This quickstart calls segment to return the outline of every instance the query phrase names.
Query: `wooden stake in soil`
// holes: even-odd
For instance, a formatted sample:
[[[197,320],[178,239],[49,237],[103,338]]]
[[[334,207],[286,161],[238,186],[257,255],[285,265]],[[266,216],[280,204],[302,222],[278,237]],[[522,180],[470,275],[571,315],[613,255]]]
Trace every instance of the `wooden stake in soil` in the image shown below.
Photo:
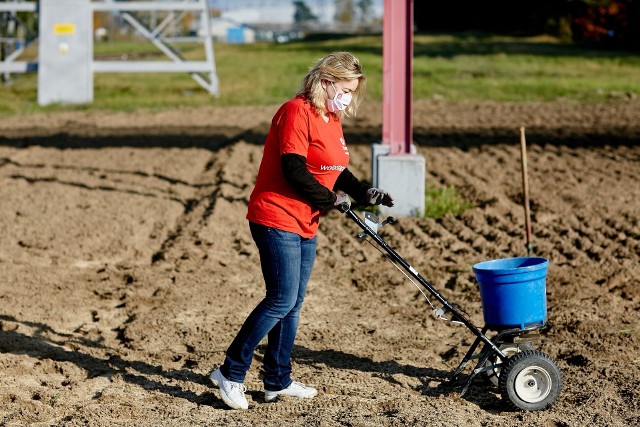
[[[524,196],[525,223],[526,231],[526,238],[527,256],[531,255],[533,249],[531,239],[530,207],[529,202],[529,192],[527,168],[526,143],[525,136],[525,128],[521,126],[520,131],[521,159],[522,165],[523,192]]]

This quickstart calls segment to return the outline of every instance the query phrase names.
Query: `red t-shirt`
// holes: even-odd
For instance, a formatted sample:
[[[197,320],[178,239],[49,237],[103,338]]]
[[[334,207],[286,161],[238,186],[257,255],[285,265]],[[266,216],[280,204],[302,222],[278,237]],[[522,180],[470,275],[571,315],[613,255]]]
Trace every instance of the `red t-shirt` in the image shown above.
[[[327,124],[303,97],[297,97],[282,105],[274,117],[267,137],[255,187],[249,199],[247,219],[256,223],[294,233],[306,238],[314,237],[318,227],[320,212],[296,192],[285,179],[282,171],[280,155],[285,154],[297,154],[305,157],[308,171],[324,186],[332,190],[339,175],[348,166],[349,156],[339,118],[332,113]]]

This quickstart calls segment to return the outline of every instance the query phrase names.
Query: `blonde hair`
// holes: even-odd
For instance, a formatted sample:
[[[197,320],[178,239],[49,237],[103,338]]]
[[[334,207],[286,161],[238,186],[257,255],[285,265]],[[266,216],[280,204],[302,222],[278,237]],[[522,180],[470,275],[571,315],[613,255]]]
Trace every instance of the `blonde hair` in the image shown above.
[[[327,97],[326,90],[322,86],[322,79],[331,82],[358,80],[358,87],[352,94],[352,100],[345,110],[337,114],[343,114],[348,117],[352,116],[356,116],[358,107],[364,96],[366,78],[362,70],[360,62],[357,57],[348,52],[334,52],[317,61],[309,70],[302,83],[302,89],[298,92],[298,96],[302,95],[307,99],[319,114],[327,113],[326,101]]]

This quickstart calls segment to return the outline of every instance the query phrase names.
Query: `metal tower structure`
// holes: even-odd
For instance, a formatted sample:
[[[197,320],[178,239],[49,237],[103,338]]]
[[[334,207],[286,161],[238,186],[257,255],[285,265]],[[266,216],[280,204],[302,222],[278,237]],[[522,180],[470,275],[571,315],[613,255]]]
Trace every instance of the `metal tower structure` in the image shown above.
[[[38,33],[39,45],[37,62],[17,61],[28,43],[9,35],[0,40],[14,47],[9,54],[3,55],[0,65],[0,73],[23,73],[29,71],[38,71],[38,100],[41,105],[52,103],[88,103],[93,101],[93,73],[148,72],[187,72],[208,92],[216,97],[219,93],[219,83],[216,71],[208,0],[134,1],[92,0],[40,0],[39,2],[7,1],[0,3],[1,22],[13,20],[18,21],[16,12],[30,12],[38,14]],[[116,13],[140,34],[160,50],[171,61],[99,61],[93,59],[93,16],[94,12],[105,12]],[[203,35],[183,37],[179,41],[196,41],[204,43],[205,61],[186,60],[171,44],[173,40],[166,36],[166,30],[186,13],[195,13],[199,15]],[[165,12],[166,16],[159,23],[154,19],[148,20],[152,24],[146,24],[141,18],[142,14]]]

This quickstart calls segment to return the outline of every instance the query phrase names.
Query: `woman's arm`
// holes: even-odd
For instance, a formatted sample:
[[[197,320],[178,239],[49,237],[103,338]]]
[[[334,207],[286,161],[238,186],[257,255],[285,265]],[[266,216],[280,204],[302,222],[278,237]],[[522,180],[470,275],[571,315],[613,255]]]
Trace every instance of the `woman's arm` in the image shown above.
[[[307,200],[317,209],[324,209],[333,205],[336,200],[336,194],[319,183],[306,167],[306,158],[298,154],[283,154],[281,157],[281,165],[285,179],[293,187],[296,192]]]
[[[360,204],[365,204],[367,191],[370,187],[358,179],[346,168],[345,168],[339,176],[334,187],[334,191],[341,190],[348,194]]]

